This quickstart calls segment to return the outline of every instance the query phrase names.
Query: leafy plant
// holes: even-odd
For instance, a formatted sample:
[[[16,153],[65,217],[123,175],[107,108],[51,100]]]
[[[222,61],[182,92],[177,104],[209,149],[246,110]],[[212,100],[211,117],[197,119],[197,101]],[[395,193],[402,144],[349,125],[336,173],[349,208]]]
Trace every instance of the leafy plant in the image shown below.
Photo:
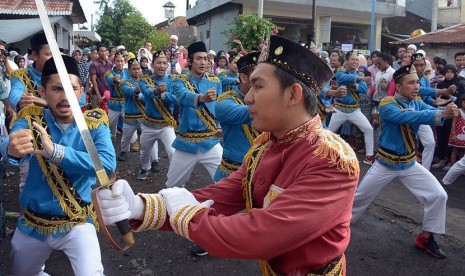
[[[229,24],[233,28],[223,31],[222,34],[226,35],[228,39],[227,45],[232,48],[233,47],[241,47],[237,42],[241,42],[244,49],[248,51],[255,49],[259,49],[268,35],[277,34],[284,28],[279,27],[273,23],[268,19],[264,18],[260,18],[254,14],[247,14],[245,15],[238,15],[233,22]]]

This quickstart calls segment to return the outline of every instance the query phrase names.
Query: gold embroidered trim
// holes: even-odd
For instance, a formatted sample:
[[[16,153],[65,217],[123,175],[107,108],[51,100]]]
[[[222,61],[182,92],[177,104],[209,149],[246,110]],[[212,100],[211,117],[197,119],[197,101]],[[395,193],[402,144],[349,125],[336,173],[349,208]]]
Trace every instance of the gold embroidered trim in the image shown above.
[[[381,161],[386,162],[384,163],[390,164],[395,166],[403,164],[408,164],[415,160],[416,159],[416,155],[415,150],[411,152],[404,155],[397,155],[390,153],[381,147],[380,147],[377,154],[377,158]]]
[[[173,230],[179,235],[183,236],[183,237],[192,241],[189,235],[189,224],[193,217],[200,211],[208,207],[201,205],[185,205],[174,212],[170,219],[170,224]]]
[[[145,209],[144,218],[142,223],[134,232],[140,232],[150,230],[155,230],[160,228],[165,223],[166,217],[166,208],[165,203],[163,199],[160,195],[156,194],[144,194],[140,193],[137,195],[144,199],[145,203]]]
[[[229,175],[238,170],[241,165],[241,163],[231,161],[223,157],[219,166],[218,167],[220,170],[229,176]]]
[[[139,111],[141,115],[140,119],[141,118],[143,117],[141,116],[145,114],[145,107],[143,103],[139,100],[138,96],[134,95],[133,94],[132,98],[135,105]],[[133,83],[128,80],[123,80],[118,87],[119,88],[121,89],[121,86],[124,84],[129,86],[130,87],[134,87]]]
[[[205,140],[218,137],[217,136],[217,131],[215,130],[216,131],[204,132],[192,132],[182,133],[178,131],[176,131],[176,136],[181,139],[189,141],[196,142]]]
[[[207,127],[210,131],[215,131],[216,133],[216,120],[214,116],[208,109],[206,105],[204,107],[200,109],[196,108],[195,109],[196,114]],[[200,94],[198,90],[195,86],[190,80],[187,75],[178,75],[180,76],[176,76],[181,79],[186,86],[188,90],[192,92],[193,93],[200,95]],[[218,79],[219,83],[219,79],[215,76],[214,78]],[[206,76],[208,76],[207,73]]]
[[[339,136],[328,130],[321,129],[318,134],[319,139],[316,150],[312,153],[314,157],[319,157],[327,159],[329,162],[330,166],[336,166],[339,171],[348,173],[350,175],[359,174],[360,170],[359,167],[359,163],[356,155],[352,148]]]
[[[84,117],[87,125],[90,130],[94,130],[98,128],[102,123],[109,127],[109,119],[107,113],[103,110],[99,108],[93,108],[95,109],[88,110],[84,112]]]
[[[11,73],[11,77],[16,77],[25,87],[25,91],[26,93],[30,93],[37,97],[39,97],[39,93],[38,93],[37,89],[39,85],[36,83],[34,81],[31,77],[28,72],[28,68],[23,68],[14,71]]]
[[[338,259],[334,260],[328,264],[326,266],[323,272],[321,273],[313,273],[311,272],[304,275],[306,276],[342,276],[344,271],[343,269],[345,260],[343,256]],[[278,276],[281,275],[277,273],[273,271],[273,270],[267,261],[261,260],[258,262],[263,273],[263,276]]]
[[[242,124],[241,126],[244,133],[248,140],[250,145],[252,145],[253,141],[258,137],[259,133],[259,132],[253,129],[250,125],[246,124]],[[244,101],[238,97],[236,93],[232,91],[228,91],[228,92],[223,93],[217,98],[217,102],[219,102],[228,99],[232,99],[236,104],[245,105],[246,105]]]
[[[48,224],[40,224],[40,219],[36,216],[30,214],[29,219],[24,220],[29,227],[37,227],[39,234],[45,234],[55,233],[60,229],[71,229],[75,224],[85,223],[88,217],[91,217],[97,230],[99,229],[96,216],[92,204],[86,205],[71,183],[62,169],[51,163],[45,161],[44,156],[36,155],[37,160],[53,194],[58,200],[62,211],[71,219],[66,223],[51,222]],[[32,131],[34,137],[33,144],[36,149],[43,149],[40,132],[34,128],[32,123],[35,122],[44,128],[50,137],[49,129],[44,119],[43,114],[44,109],[40,107],[31,106],[24,109],[20,112],[21,117],[26,119],[29,127]]]

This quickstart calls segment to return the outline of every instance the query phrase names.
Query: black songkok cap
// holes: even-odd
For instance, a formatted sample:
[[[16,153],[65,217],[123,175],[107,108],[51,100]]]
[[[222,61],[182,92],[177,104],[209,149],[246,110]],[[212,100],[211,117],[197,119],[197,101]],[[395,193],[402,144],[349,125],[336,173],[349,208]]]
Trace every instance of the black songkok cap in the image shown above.
[[[44,45],[48,44],[45,34],[46,33],[41,32],[33,36],[30,40],[31,47],[32,49],[42,46],[40,45]]]
[[[310,88],[315,93],[319,93],[322,87],[332,78],[333,74],[329,66],[316,55],[308,49],[297,43],[289,40],[282,37],[273,35],[268,38],[262,51],[259,57],[258,63],[263,62],[269,63],[291,74],[300,80]]]
[[[153,55],[153,60],[155,60],[157,58],[166,58],[166,56],[163,50],[158,50],[160,51],[156,51]]]
[[[403,76],[410,74],[415,74],[417,73],[413,64],[409,64],[409,65],[404,66],[395,71],[393,75],[393,78],[396,84],[400,81]]]
[[[257,64],[260,53],[261,52],[252,52],[239,58],[237,62],[237,66],[239,71],[241,71],[248,67],[253,66],[254,66]]]
[[[425,58],[423,54],[421,53],[416,53],[414,54],[413,54],[411,58],[411,62],[420,60],[425,61]]]
[[[207,53],[207,50],[204,42],[200,41],[198,42],[196,42],[189,45],[187,50],[189,55],[192,55],[198,52],[203,52]]]
[[[77,63],[74,59],[74,58],[64,55],[62,55],[63,60],[68,74],[73,74],[79,77],[80,77],[80,75]],[[45,62],[42,72],[42,79],[45,77],[55,74],[59,74],[54,60],[53,57],[51,58]]]
[[[131,68],[132,65],[135,64],[139,64],[139,63],[136,58],[131,58],[133,59],[129,59],[128,62],[128,69]]]

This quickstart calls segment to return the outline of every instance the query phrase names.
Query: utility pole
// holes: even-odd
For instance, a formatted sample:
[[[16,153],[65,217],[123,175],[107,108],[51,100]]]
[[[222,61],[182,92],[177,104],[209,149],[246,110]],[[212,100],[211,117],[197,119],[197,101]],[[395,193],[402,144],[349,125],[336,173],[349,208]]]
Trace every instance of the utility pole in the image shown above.
[[[432,11],[431,28],[431,32],[433,32],[437,30],[438,20],[438,0],[432,0]]]
[[[259,18],[263,18],[263,5],[264,0],[258,0],[258,10],[257,14]]]
[[[316,45],[316,29],[315,25],[316,17],[316,0],[313,0],[312,7],[312,35],[311,42],[315,43]]]
[[[375,0],[372,0],[372,6],[371,19],[370,36],[370,54],[372,53],[374,49],[374,45],[375,29]]]

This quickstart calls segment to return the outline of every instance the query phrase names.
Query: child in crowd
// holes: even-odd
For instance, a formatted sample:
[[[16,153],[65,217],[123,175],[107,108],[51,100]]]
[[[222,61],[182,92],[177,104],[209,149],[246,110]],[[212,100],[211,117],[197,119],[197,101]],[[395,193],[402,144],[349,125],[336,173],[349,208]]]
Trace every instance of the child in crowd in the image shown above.
[[[450,163],[448,167],[454,165],[457,160],[461,158],[465,151],[465,97],[460,98],[459,113],[458,117],[454,118],[452,122],[452,127],[449,140],[449,144],[453,149],[452,151]]]
[[[215,71],[215,74],[218,75],[222,72],[229,70],[227,69],[228,61],[226,57],[224,56],[220,56],[217,61],[216,63],[217,67]]]

